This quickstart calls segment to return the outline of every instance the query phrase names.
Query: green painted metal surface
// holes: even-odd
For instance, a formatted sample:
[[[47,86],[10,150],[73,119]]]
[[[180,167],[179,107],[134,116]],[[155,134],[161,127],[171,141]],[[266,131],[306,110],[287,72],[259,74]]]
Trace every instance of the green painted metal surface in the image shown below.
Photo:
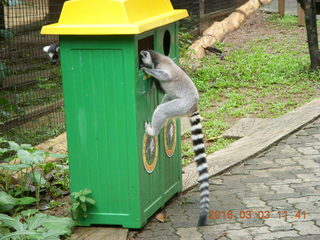
[[[166,203],[173,195],[181,190],[181,167],[180,124],[177,120],[176,133],[176,146],[173,156],[169,157],[165,151],[163,130],[158,137],[158,157],[153,172],[147,172],[144,163],[144,148],[147,156],[155,156],[150,149],[150,140],[148,147],[144,147],[144,123],[151,120],[152,113],[163,97],[163,93],[154,80],[146,79],[146,75],[139,69],[139,50],[153,48],[157,51],[167,53],[169,48],[169,56],[178,61],[177,22],[139,35],[117,36],[60,36],[61,59],[68,143],[71,185],[71,191],[76,192],[87,187],[93,191],[92,198],[96,200],[96,205],[89,209],[89,216],[81,222],[82,225],[101,224],[121,225],[128,228],[140,228],[146,223],[147,219]],[[147,163],[152,165],[152,159],[145,158]],[[167,134],[168,142],[171,135]]]

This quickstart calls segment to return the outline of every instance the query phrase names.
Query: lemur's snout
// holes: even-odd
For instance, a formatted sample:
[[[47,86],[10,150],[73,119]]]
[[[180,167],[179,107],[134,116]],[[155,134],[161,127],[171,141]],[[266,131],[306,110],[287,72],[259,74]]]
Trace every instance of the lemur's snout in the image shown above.
[[[143,57],[147,57],[147,51],[142,50],[141,52],[140,50],[140,55]]]

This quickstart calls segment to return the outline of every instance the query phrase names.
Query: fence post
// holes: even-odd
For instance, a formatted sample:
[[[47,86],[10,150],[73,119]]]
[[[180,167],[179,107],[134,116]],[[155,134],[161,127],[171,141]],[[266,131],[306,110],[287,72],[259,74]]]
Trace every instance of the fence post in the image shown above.
[[[205,13],[204,0],[199,0],[199,31],[197,32],[201,33],[204,27],[204,24],[202,23],[202,19]]]
[[[305,26],[305,15],[304,11],[299,3],[297,3],[298,20],[298,26]]]
[[[278,0],[278,11],[281,17],[284,17],[285,13],[285,0]]]
[[[205,11],[204,6],[204,0],[199,0],[199,5],[200,19],[203,15],[204,16]]]
[[[4,11],[4,7],[3,3],[0,3],[0,29],[5,29],[5,20]]]

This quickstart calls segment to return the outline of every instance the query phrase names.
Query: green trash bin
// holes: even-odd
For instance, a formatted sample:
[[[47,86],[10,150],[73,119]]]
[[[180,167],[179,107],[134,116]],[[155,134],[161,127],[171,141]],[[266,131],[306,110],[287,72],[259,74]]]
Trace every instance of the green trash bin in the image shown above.
[[[77,192],[88,187],[92,192],[92,197],[97,203],[89,209],[88,218],[81,220],[81,225],[102,224],[122,225],[127,228],[140,228],[146,223],[148,218],[166,203],[175,193],[180,192],[182,187],[181,162],[180,123],[174,119],[169,119],[159,137],[150,137],[145,134],[144,123],[150,121],[153,111],[161,101],[163,94],[156,81],[149,79],[147,75],[139,69],[139,51],[145,49],[153,49],[169,56],[178,62],[178,20],[187,16],[186,10],[174,10],[169,0],[152,1],[148,0],[77,0],[65,2],[58,23],[44,26],[41,34],[60,34],[60,49],[69,157],[71,186],[71,192]]]

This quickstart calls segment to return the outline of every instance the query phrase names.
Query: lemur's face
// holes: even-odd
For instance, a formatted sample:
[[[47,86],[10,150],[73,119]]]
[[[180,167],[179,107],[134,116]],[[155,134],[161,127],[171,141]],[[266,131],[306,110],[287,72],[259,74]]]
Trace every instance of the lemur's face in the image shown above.
[[[59,45],[57,44],[51,44],[53,45],[45,46],[43,49],[43,51],[47,53],[50,58],[50,63],[52,64],[56,64],[59,58]]]
[[[145,50],[142,50],[141,52],[140,50],[141,60],[145,66],[152,67],[154,66],[154,64],[152,60],[150,52]]]

